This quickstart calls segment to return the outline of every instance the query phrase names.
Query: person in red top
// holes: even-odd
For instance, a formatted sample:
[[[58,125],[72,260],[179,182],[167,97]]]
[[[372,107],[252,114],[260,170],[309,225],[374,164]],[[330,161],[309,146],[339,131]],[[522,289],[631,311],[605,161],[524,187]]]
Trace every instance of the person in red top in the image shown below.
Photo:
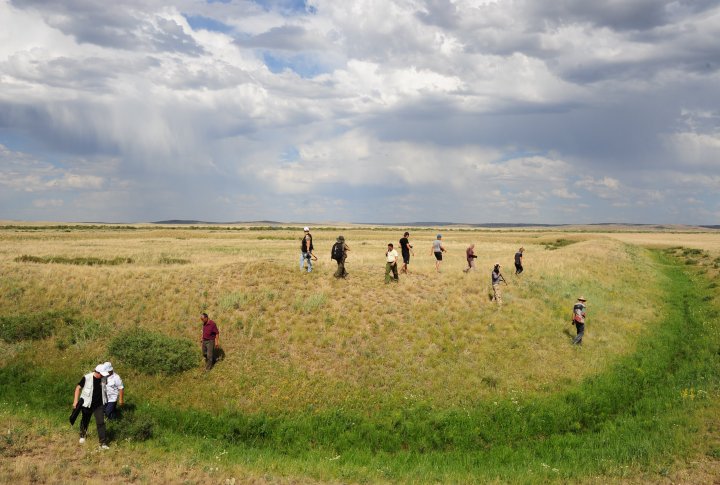
[[[203,357],[205,358],[206,368],[205,366],[206,371],[211,370],[215,362],[215,351],[219,344],[219,331],[215,322],[209,319],[207,313],[202,313],[200,318],[203,323],[201,345],[202,345]]]

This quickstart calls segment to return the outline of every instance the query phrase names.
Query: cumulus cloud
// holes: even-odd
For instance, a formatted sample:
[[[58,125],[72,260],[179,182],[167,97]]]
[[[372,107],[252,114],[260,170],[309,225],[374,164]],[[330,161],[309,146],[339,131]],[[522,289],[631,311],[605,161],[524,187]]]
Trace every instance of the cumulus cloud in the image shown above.
[[[311,208],[327,220],[419,220],[572,222],[580,216],[598,220],[624,219],[712,223],[718,208],[720,133],[716,92],[720,74],[720,8],[715,1],[606,0],[593,3],[571,0],[553,2],[453,0],[260,2],[120,1],[109,4],[84,1],[0,0],[0,179],[3,216],[53,217],[135,220],[139,218],[254,219],[301,217]],[[11,194],[43,192],[43,197],[19,202]],[[683,216],[683,205],[696,206],[691,219]],[[96,212],[77,212],[91,205]]]

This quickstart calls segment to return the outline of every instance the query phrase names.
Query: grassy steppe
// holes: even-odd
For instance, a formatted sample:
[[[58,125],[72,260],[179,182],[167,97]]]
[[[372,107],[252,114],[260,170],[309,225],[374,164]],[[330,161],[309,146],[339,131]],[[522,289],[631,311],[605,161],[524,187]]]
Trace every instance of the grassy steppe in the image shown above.
[[[208,308],[220,325],[227,356],[206,379],[196,370],[175,377],[149,376],[116,362],[136,411],[154,420],[155,438],[143,446],[121,441],[123,447],[164,450],[183,458],[201,448],[210,450],[227,471],[238,465],[255,472],[346,481],[529,481],[623,476],[630,467],[669,462],[671,456],[689,454],[706,409],[717,409],[718,343],[716,291],[666,257],[597,236],[456,231],[445,235],[451,258],[437,276],[428,253],[433,233],[415,234],[416,258],[411,265],[414,274],[389,287],[382,284],[383,243],[397,235],[382,231],[344,231],[352,250],[349,281],[332,281],[330,261],[321,261],[315,274],[300,274],[294,262],[297,251],[293,233],[278,231],[234,234],[164,231],[99,234],[4,234],[2,314],[9,317],[68,311],[77,328],[102,328],[72,339],[61,331],[48,339],[3,346],[0,371],[1,409],[21,420],[37,415],[62,421],[75,380],[95,362],[107,357],[107,343],[119,330],[141,327],[196,341],[198,308]],[[464,276],[462,252],[469,241],[478,244],[479,268],[490,268],[495,260],[508,261],[519,244],[526,246],[526,274],[516,279],[507,274],[506,306],[499,311],[487,299],[487,271]],[[132,258],[133,264],[103,268],[15,262],[17,255]],[[568,311],[579,291],[588,296],[590,320],[586,346],[579,350],[568,345]],[[316,234],[317,246],[329,248],[336,232]],[[543,248],[561,238],[574,241],[551,252]],[[159,263],[161,257],[189,260],[190,264]]]

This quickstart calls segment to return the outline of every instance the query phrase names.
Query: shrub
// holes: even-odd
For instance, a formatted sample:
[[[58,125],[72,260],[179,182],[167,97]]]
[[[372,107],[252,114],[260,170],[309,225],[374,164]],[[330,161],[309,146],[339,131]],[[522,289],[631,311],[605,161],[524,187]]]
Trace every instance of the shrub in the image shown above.
[[[140,329],[135,329],[123,333],[114,338],[109,344],[109,354],[122,361],[126,364],[146,374],[156,374],[160,373],[168,375],[179,373],[194,367],[197,359],[195,349],[191,342],[185,339],[172,338],[162,334]]]

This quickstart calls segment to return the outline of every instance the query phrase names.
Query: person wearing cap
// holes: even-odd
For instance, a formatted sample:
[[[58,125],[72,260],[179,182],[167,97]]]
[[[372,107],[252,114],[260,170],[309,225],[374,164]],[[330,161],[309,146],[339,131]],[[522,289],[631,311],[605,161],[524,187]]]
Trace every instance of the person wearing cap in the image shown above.
[[[307,271],[308,273],[312,271],[312,259],[315,258],[313,252],[314,248],[312,238],[309,227],[304,227],[304,235],[301,241],[301,251],[300,266],[301,272],[305,267],[305,262],[307,262]]]
[[[393,275],[392,280],[396,282],[399,282],[398,272],[397,267],[398,253],[394,248],[392,243],[389,243],[387,247],[386,256],[385,254],[386,260],[385,283],[389,283],[391,280],[390,273],[392,272]]]
[[[116,406],[118,405],[122,407],[124,404],[124,386],[122,380],[119,375],[115,373],[111,362],[104,362],[105,369],[108,373],[108,376],[106,380],[107,402],[105,405],[105,415],[109,420],[116,418]]]
[[[466,250],[466,258],[468,265],[467,269],[462,270],[467,273],[468,272],[475,269],[475,260],[477,257],[474,252],[475,244],[471,244]]]
[[[401,238],[399,242],[400,244],[402,257],[403,261],[403,265],[400,271],[401,272],[407,275],[408,271],[408,265],[410,262],[411,252],[414,257],[414,253],[412,250],[413,247],[410,243],[408,239],[410,235],[409,232],[405,232],[403,238]]]
[[[577,335],[573,340],[573,344],[577,345],[581,345],[584,334],[586,313],[586,300],[584,296],[580,296],[575,304],[573,308],[573,317],[572,324],[576,326]]]
[[[207,313],[202,313],[200,318],[203,323],[201,343],[204,358],[206,363],[205,370],[207,371],[211,370],[215,362],[215,351],[219,344],[219,331],[215,322],[209,319]]]
[[[443,254],[446,250],[442,243],[442,235],[437,233],[436,240],[432,243],[431,254],[435,255],[436,261],[436,271],[440,273],[440,265],[442,260]]]
[[[500,271],[501,266],[499,262],[494,265],[493,271],[491,275],[491,281],[493,292],[492,300],[496,301],[498,307],[502,307],[502,295],[500,283],[505,281]]]
[[[86,440],[87,431],[91,416],[94,416],[96,424],[99,442],[102,449],[108,449],[106,434],[106,428],[104,418],[104,406],[107,402],[106,377],[109,375],[104,364],[98,364],[93,371],[83,376],[77,385],[75,389],[73,405],[73,410],[81,405],[82,418],[80,424],[80,436],[79,443],[83,444]]]
[[[519,251],[515,253],[514,258],[514,262],[516,270],[515,274],[518,275],[522,273],[524,269],[523,268],[522,263],[524,248],[520,246]]]
[[[331,259],[335,259],[337,263],[337,269],[334,275],[337,278],[344,278],[349,274],[345,269],[345,262],[347,257],[347,253],[350,249],[348,245],[345,242],[344,236],[340,235],[333,246],[331,253]]]

